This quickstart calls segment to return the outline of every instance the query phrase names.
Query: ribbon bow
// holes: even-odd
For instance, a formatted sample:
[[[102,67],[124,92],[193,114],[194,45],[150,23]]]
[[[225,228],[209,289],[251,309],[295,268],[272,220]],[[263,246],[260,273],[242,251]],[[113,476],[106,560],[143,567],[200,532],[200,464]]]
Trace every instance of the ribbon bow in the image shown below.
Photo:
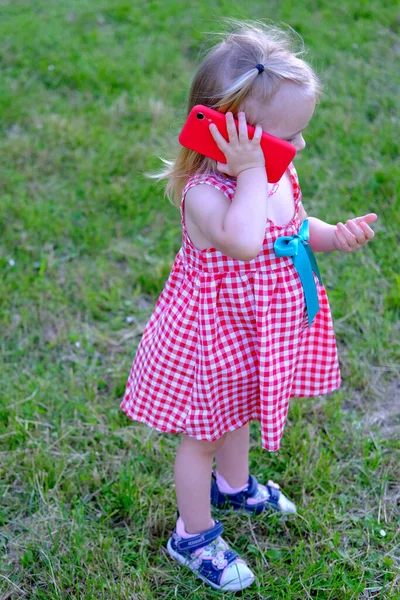
[[[298,233],[291,236],[282,236],[276,239],[274,246],[274,250],[277,256],[281,257],[286,256],[292,256],[294,265],[299,275],[303,288],[308,318],[308,325],[310,326],[319,309],[318,294],[313,274],[313,270],[319,279],[320,284],[322,284],[320,273],[312,250],[308,243],[309,237],[309,226],[308,219],[305,219],[302,224]]]

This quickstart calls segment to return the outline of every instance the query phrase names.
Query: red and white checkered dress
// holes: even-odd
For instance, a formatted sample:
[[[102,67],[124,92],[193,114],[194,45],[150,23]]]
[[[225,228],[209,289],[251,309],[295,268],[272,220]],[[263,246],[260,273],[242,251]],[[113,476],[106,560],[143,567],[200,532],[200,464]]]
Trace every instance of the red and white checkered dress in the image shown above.
[[[187,434],[198,439],[213,441],[228,431],[239,428],[251,420],[261,421],[262,447],[271,451],[278,450],[286,419],[290,398],[325,394],[339,387],[340,377],[335,339],[326,291],[315,276],[320,308],[311,327],[307,326],[303,289],[291,257],[276,257],[273,248],[276,237],[297,234],[301,224],[299,217],[301,193],[295,168],[291,164],[289,170],[294,192],[295,215],[288,225],[278,226],[267,220],[263,249],[257,257],[247,262],[234,259],[213,248],[200,251],[191,243],[186,230],[184,218],[184,197],[189,188],[200,183],[214,186],[232,201],[237,180],[221,174],[196,175],[189,179],[183,191],[181,204],[182,246],[177,255],[168,279],[144,331],[133,363],[121,408],[131,419],[145,423],[160,431]]]

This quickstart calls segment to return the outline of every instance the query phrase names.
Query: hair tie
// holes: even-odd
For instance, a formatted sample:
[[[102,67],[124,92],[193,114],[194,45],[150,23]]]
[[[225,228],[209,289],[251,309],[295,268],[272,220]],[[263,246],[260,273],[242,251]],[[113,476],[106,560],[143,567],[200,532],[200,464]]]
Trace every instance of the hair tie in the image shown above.
[[[257,64],[256,67],[258,70],[259,75],[261,73],[265,70],[265,68],[263,64]]]

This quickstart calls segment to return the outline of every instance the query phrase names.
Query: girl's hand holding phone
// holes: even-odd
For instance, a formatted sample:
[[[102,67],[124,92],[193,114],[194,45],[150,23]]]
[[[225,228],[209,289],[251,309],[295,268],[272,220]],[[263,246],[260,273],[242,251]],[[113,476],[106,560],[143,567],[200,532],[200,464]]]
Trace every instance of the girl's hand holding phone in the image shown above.
[[[222,136],[215,124],[210,124],[209,128],[212,135],[221,152],[225,155],[227,161],[226,165],[217,161],[217,167],[219,171],[229,176],[236,177],[243,171],[253,168],[261,168],[265,170],[265,159],[260,144],[262,133],[261,125],[257,124],[255,130],[253,139],[249,140],[248,135],[246,119],[244,111],[238,113],[239,132],[237,132],[233,116],[230,111],[226,115],[226,121],[229,138],[229,142]]]

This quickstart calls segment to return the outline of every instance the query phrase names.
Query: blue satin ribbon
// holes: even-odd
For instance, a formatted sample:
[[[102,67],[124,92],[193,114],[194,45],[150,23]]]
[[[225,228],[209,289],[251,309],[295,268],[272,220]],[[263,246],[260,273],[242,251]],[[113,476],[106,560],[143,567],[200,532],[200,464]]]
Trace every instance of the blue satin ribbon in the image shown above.
[[[308,318],[309,327],[310,326],[319,309],[318,294],[313,274],[313,270],[319,279],[320,284],[322,284],[320,273],[312,250],[308,243],[309,237],[309,226],[308,219],[305,219],[302,224],[298,233],[292,236],[282,236],[276,239],[274,246],[274,250],[277,256],[281,257],[286,256],[292,256],[294,265],[299,275],[303,288]]]

